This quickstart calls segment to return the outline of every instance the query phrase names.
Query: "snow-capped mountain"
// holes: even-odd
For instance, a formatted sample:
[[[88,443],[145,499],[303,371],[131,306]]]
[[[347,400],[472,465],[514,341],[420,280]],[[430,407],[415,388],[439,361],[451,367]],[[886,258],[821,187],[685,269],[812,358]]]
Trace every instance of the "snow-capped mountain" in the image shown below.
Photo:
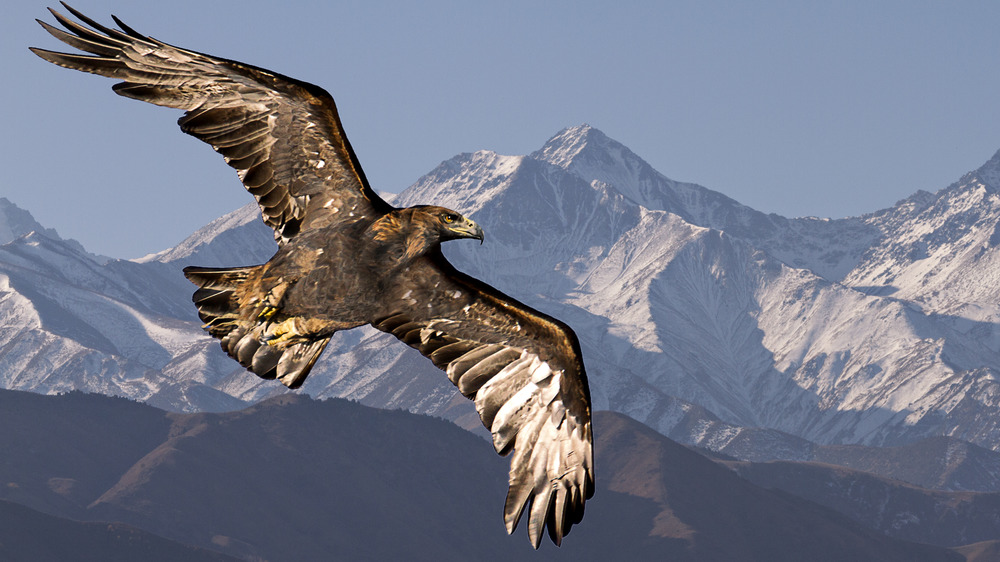
[[[994,373],[998,366],[993,328],[922,311],[915,303],[870,289],[871,282],[854,288],[854,273],[870,266],[880,248],[892,245],[913,199],[869,216],[841,220],[789,219],[760,213],[702,187],[674,182],[654,171],[630,151],[589,126],[563,131],[530,157],[505,157],[486,152],[461,155],[443,164],[398,197],[401,204],[432,200],[472,214],[495,242],[488,251],[465,244],[445,247],[453,262],[501,288],[570,321],[583,339],[597,406],[623,411],[670,435],[685,411],[673,398],[702,406],[732,425],[769,427],[822,443],[889,444],[944,433],[996,448],[999,437],[988,413],[996,410]],[[943,192],[982,193],[970,177]],[[977,174],[989,176],[993,160]],[[975,224],[988,222],[982,211]]]
[[[0,197],[0,246],[32,232],[37,232],[47,237],[62,240],[67,245],[78,251],[86,253],[82,245],[74,239],[64,240],[60,239],[56,230],[42,227],[27,210],[21,209],[4,197]],[[107,261],[107,257],[89,254],[98,261]]]
[[[883,239],[868,250],[861,261],[842,281],[848,285],[914,303],[925,313],[950,316],[977,323],[996,324],[1000,315],[1000,280],[997,273],[1000,269],[1000,225],[997,221],[1000,212],[1000,151],[988,163],[937,194],[919,193],[889,211],[871,216],[867,221],[883,231]]]
[[[1000,370],[996,277],[1000,269],[995,248],[1000,242],[1000,155],[936,195],[920,192],[888,209],[848,219],[788,218],[761,213],[702,186],[669,180],[625,147],[587,125],[563,130],[530,156],[506,156],[487,151],[461,154],[441,164],[392,201],[398,206],[434,202],[472,216],[486,230],[486,243],[450,242],[443,247],[457,267],[572,325],[581,338],[596,408],[621,411],[678,440],[732,453],[765,443],[778,458],[799,458],[815,443],[897,445],[943,434],[1000,450],[996,375]],[[59,240],[53,233],[21,236],[1,248],[0,271],[8,279],[0,310],[8,321],[0,357],[4,387],[48,392],[76,388],[126,395],[176,410],[219,409],[283,392],[281,386],[241,371],[201,330],[189,301],[192,288],[179,272],[184,265],[239,265],[266,261],[276,246],[252,204],[210,224],[174,248],[138,260],[101,262]],[[337,334],[303,388],[315,397],[336,396],[445,416],[471,427],[478,425],[474,411],[435,367],[393,338],[368,328]],[[38,353],[39,345],[11,346],[16,334],[53,338],[52,353]]]
[[[28,213],[3,200],[0,204],[0,226],[14,237],[0,248],[0,387],[49,393],[79,390],[125,396],[170,409],[185,411],[234,409],[246,404],[220,389],[228,376],[243,372],[218,350],[218,344],[203,331],[190,305],[191,284],[182,277],[180,265],[154,261],[146,263],[107,259],[87,253],[76,241],[62,240],[54,230],[43,229]],[[210,235],[199,232],[162,257],[168,259],[182,254],[217,264],[206,244],[221,252],[228,237],[240,238],[240,228],[255,229],[245,211],[233,214]],[[268,259],[254,255],[254,247],[244,242],[229,248],[234,259]]]
[[[25,234],[36,231],[41,232],[50,237],[59,237],[55,230],[46,229],[33,218],[29,212],[18,207],[5,198],[0,198],[0,244],[6,244]]]

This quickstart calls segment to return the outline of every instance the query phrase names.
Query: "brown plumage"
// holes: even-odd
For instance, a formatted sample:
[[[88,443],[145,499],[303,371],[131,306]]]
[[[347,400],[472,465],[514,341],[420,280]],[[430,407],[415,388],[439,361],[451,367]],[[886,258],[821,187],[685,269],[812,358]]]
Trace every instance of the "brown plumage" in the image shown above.
[[[507,530],[512,533],[527,508],[529,538],[536,549],[545,528],[556,545],[583,516],[585,502],[594,492],[590,396],[577,338],[569,327],[456,270],[441,254],[440,242],[460,238],[484,239],[479,225],[455,212],[435,205],[395,209],[372,191],[344,133],[332,97],[320,88],[256,67],[175,47],[142,35],[114,18],[121,31],[105,27],[64,4],[87,27],[51,11],[68,32],[39,21],[54,37],[88,54],[69,54],[31,48],[38,56],[61,66],[122,80],[112,88],[120,95],[186,111],[179,121],[181,130],[202,140],[222,154],[260,206],[263,220],[274,229],[280,250],[264,265],[224,269],[187,267],[184,274],[199,287],[193,298],[207,330],[231,357],[262,378],[276,378],[291,388],[299,387],[335,332],[368,324],[392,334],[430,359],[474,403],[498,453],[512,456],[504,514]]]

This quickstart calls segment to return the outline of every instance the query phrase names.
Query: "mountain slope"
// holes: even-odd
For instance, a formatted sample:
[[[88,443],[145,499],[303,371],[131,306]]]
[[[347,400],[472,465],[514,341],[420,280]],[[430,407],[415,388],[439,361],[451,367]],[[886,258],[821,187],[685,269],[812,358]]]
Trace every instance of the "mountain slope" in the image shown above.
[[[54,562],[79,561],[112,562],[132,562],[138,560],[150,562],[173,562],[179,560],[195,562],[215,562],[234,561],[238,559],[220,553],[179,544],[123,524],[98,522],[84,523],[46,515],[17,504],[0,500],[0,518],[5,522],[0,528],[0,558],[11,561]]]
[[[965,320],[966,328],[992,329],[998,319],[1000,293],[995,272],[1000,264],[1000,229],[997,221],[1000,211],[1000,151],[980,168],[963,176],[959,181],[935,194],[923,193],[891,212],[870,216],[869,221],[885,232],[883,240],[868,251],[861,262],[844,280],[845,284],[862,287],[914,303],[926,312]]]
[[[896,538],[946,546],[958,546],[995,539],[1000,533],[1000,493],[947,492],[931,491],[857,471],[815,463],[797,463],[779,461],[770,463],[733,463],[738,474],[765,488],[781,490],[831,508],[866,526]]]
[[[167,401],[166,406],[215,410],[239,407],[242,402],[205,384],[207,380],[221,377],[234,370],[215,351],[216,344],[192,321],[156,313],[148,305],[160,284],[153,280],[122,274],[112,265],[101,264],[62,241],[33,232],[0,247],[0,315],[4,320],[4,330],[0,331],[0,384],[5,388],[51,393],[76,389],[128,396],[157,403],[166,392],[185,397],[182,401]],[[137,281],[150,281],[136,288]]]
[[[1000,491],[1000,454],[957,439],[945,437],[931,437],[905,446],[897,447],[871,448],[845,445],[816,447],[809,460],[816,462],[846,467],[909,483],[926,489],[956,491]]]

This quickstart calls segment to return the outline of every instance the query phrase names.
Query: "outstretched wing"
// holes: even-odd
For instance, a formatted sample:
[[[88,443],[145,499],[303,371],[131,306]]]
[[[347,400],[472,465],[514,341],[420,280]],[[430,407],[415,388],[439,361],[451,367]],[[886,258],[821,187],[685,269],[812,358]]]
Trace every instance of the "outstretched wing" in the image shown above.
[[[393,208],[375,194],[369,185],[342,128],[333,99],[324,89],[259,68],[175,47],[138,33],[114,17],[122,31],[104,27],[64,3],[65,8],[90,27],[76,23],[54,10],[49,9],[69,33],[39,20],[40,25],[59,40],[91,55],[59,53],[31,47],[32,52],[56,65],[123,80],[112,88],[118,94],[159,105],[186,110],[178,122],[182,130],[206,142],[223,155],[260,206],[264,221],[275,230],[275,237],[280,245],[302,230],[358,220],[366,216],[380,215]]]
[[[508,533],[513,533],[524,510],[529,509],[528,530],[530,540],[537,549],[544,527],[556,545],[583,516],[585,500],[594,494],[591,416],[589,390],[577,338],[569,327],[524,305],[481,282],[455,270],[439,252],[412,264],[409,272],[387,295],[392,314],[373,323],[376,328],[390,333],[417,350],[441,368],[464,395],[472,399],[484,425],[492,432],[495,450],[503,456],[512,452],[504,517]]]

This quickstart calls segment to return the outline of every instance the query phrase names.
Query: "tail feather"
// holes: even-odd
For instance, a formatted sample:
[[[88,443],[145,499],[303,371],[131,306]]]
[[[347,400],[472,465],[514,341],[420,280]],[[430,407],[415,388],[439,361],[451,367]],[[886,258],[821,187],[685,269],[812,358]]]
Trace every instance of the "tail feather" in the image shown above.
[[[267,345],[266,340],[268,321],[259,319],[255,312],[241,310],[240,298],[245,292],[240,288],[260,266],[221,269],[196,267],[184,268],[184,275],[199,287],[192,297],[206,330],[213,336],[220,339],[223,350],[244,367],[265,379],[277,379],[290,388],[297,388],[301,385],[330,340],[330,335],[276,345]]]
[[[183,271],[188,279],[199,286],[192,298],[198,310],[200,319],[205,323],[205,328],[213,337],[224,338],[239,325],[240,307],[238,289],[259,266],[220,269],[218,268],[186,267]]]
[[[236,329],[223,338],[222,345],[224,350],[246,368],[264,379],[277,379],[286,386],[293,389],[301,386],[313,366],[329,342],[330,335],[274,347],[263,342],[265,329],[264,325],[259,325],[248,331]]]
[[[276,366],[276,375],[283,384],[290,388],[298,388],[302,384],[310,370],[329,342],[330,336],[293,345],[284,350]]]

